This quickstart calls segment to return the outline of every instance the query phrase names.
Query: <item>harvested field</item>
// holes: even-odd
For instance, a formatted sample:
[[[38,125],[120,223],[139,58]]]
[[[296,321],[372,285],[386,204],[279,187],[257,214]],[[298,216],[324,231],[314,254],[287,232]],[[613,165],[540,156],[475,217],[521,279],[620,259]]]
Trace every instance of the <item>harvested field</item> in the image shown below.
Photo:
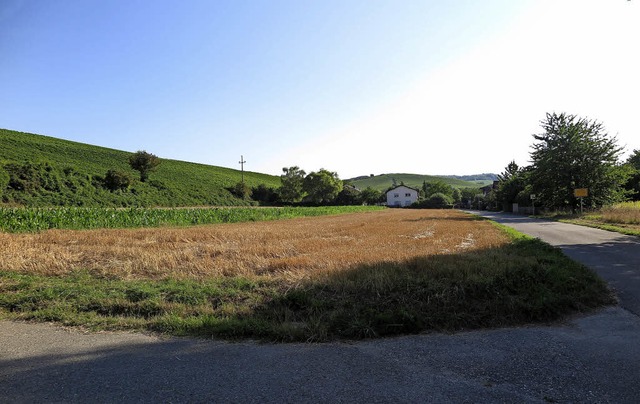
[[[60,275],[83,269],[104,276],[122,279],[203,278],[225,276],[284,276],[297,279],[321,272],[331,272],[355,266],[380,262],[402,262],[418,257],[500,247],[510,241],[505,234],[487,222],[477,221],[462,213],[450,210],[396,210],[265,222],[229,224],[180,228],[70,231],[66,230],[52,230],[34,234],[0,234],[0,243],[3,253],[0,259],[0,267],[4,270],[49,275]]]
[[[53,322],[96,329],[136,329],[180,335],[233,338],[257,338],[282,341],[324,341],[340,338],[367,338],[439,330],[454,331],[464,329],[505,326],[555,320],[564,315],[587,310],[614,302],[604,282],[589,270],[565,257],[558,249],[454,210],[387,210],[383,211],[266,222],[213,225],[196,227],[123,230],[50,230],[35,234],[0,234],[0,317]]]

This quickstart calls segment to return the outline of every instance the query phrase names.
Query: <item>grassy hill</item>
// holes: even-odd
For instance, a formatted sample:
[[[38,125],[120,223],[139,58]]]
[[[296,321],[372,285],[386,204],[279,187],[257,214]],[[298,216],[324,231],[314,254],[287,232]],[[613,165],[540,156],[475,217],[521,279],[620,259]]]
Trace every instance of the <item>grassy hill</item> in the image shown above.
[[[228,190],[241,180],[241,174],[239,170],[173,160],[163,159],[160,165],[147,182],[139,182],[139,173],[129,168],[128,159],[132,153],[39,135],[0,129],[0,164],[11,176],[10,186],[2,192],[2,203],[31,206],[183,206],[210,205],[247,205],[247,201],[237,198]],[[129,174],[134,181],[127,190],[110,191],[102,186],[102,180],[108,170],[116,170]],[[244,172],[245,182],[250,188],[262,184],[274,188],[280,185],[280,177],[251,172]]]
[[[415,174],[396,173],[398,174],[386,174],[364,177],[359,177],[348,180],[353,185],[360,189],[364,189],[370,187],[384,192],[394,184],[394,178],[397,184],[403,183],[408,186],[420,189],[424,181],[430,182],[437,181],[441,181],[452,186],[457,188],[474,187],[479,187],[478,183],[462,180],[455,178]]]

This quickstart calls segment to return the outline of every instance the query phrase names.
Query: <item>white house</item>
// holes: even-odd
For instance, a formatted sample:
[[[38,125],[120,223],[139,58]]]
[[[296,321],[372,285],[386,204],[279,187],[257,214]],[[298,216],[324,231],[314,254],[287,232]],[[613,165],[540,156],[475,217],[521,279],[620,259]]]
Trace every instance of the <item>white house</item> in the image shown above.
[[[394,207],[401,207],[410,205],[418,200],[418,190],[413,188],[408,187],[404,185],[394,187],[386,192],[387,206]]]

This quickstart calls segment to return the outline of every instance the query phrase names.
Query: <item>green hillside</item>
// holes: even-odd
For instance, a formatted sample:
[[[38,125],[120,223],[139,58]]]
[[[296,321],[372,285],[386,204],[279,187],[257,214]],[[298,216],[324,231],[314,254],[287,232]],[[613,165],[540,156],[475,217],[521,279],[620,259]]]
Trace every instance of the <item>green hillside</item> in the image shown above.
[[[138,180],[140,174],[129,167],[128,158],[132,153],[44,136],[0,129],[0,166],[12,176],[9,185],[2,193],[2,200],[4,204],[35,206],[71,205],[76,206],[185,206],[208,205],[247,205],[247,201],[237,198],[228,190],[241,180],[241,172],[237,170],[180,161],[165,159],[151,175],[149,181],[143,183]],[[102,181],[108,170],[116,170],[129,174],[133,181],[127,190],[110,191],[104,187]],[[261,184],[275,188],[280,186],[280,177],[258,173],[244,172],[245,183],[251,188]],[[153,153],[151,145],[148,151]]]
[[[462,180],[454,178],[443,177],[427,175],[399,173],[397,174],[384,174],[366,177],[359,177],[348,180],[353,185],[360,189],[364,189],[370,187],[384,192],[394,184],[394,179],[397,184],[403,183],[407,186],[420,189],[422,186],[424,181],[430,182],[437,181],[441,181],[456,188],[475,187],[480,187],[477,183]]]

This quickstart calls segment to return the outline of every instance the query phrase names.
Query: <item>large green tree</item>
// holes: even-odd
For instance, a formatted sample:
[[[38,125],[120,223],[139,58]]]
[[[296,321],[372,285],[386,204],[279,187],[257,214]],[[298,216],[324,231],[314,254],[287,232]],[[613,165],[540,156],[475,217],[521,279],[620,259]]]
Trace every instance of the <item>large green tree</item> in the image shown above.
[[[530,202],[525,199],[524,202],[521,197],[523,192],[527,186],[528,182],[528,172],[527,168],[521,168],[513,161],[512,161],[505,167],[505,171],[498,175],[498,185],[495,191],[495,200],[499,207],[506,211],[511,211],[513,203],[523,204],[528,206]]]
[[[439,180],[433,181],[423,181],[422,189],[424,193],[425,199],[432,195],[436,193],[441,193],[448,196],[453,197],[453,187],[443,181]]]
[[[307,175],[304,180],[303,187],[304,191],[308,194],[308,200],[315,204],[330,203],[334,201],[343,188],[343,182],[339,178],[337,173],[329,171],[325,169],[321,169],[317,172],[312,172]]]
[[[362,190],[360,195],[362,203],[366,205],[375,205],[383,201],[383,196],[384,196],[382,192],[373,188],[369,186],[363,190]]]
[[[297,166],[293,166],[288,168],[283,168],[283,174],[280,176],[281,180],[281,186],[278,191],[281,201],[287,203],[293,203],[301,201],[304,196],[303,184],[306,173]]]
[[[620,200],[624,197],[623,185],[626,181],[626,170],[618,161],[622,148],[617,145],[617,140],[607,134],[602,123],[568,114],[548,113],[541,124],[545,132],[534,136],[536,142],[531,153],[532,167],[531,179],[534,192],[539,196],[539,200],[544,206],[552,208],[570,208],[574,211],[579,203],[573,192],[577,188],[588,188],[589,195],[584,201],[586,206],[597,207]]]
[[[148,178],[150,173],[156,169],[161,162],[161,160],[155,155],[142,150],[143,151],[138,151],[130,156],[129,161],[130,167],[140,173],[140,181],[145,182]]]
[[[630,177],[626,183],[625,188],[631,193],[631,197],[635,200],[640,200],[640,150],[633,150],[632,154],[629,157],[626,162],[626,164],[630,172]]]

